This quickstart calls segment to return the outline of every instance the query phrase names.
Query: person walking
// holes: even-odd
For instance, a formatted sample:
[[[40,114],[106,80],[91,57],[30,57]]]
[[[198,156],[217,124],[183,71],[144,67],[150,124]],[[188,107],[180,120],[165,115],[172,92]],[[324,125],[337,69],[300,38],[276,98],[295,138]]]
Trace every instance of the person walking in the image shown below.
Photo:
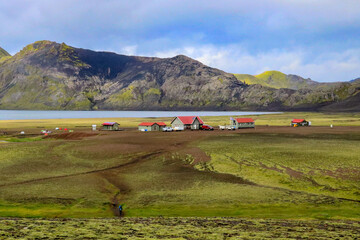
[[[119,211],[119,216],[123,216],[122,215],[123,208],[122,205],[119,205],[119,209],[118,207]]]

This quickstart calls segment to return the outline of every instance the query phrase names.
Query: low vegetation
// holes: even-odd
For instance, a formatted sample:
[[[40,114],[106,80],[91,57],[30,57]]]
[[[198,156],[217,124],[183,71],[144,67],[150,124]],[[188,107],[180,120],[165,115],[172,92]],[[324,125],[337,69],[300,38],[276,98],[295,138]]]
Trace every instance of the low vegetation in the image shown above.
[[[125,131],[111,132],[91,132],[91,124],[113,119],[77,119],[0,121],[0,133],[7,132],[0,136],[0,216],[7,218],[0,220],[0,238],[50,238],[57,236],[68,238],[134,238],[145,237],[191,239],[199,236],[207,239],[232,238],[297,238],[301,237],[354,238],[359,237],[360,201],[360,151],[358,147],[360,139],[359,114],[284,113],[284,114],[253,116],[258,124],[256,128],[233,131],[189,131],[168,133],[158,132],[139,132],[133,128],[138,122],[150,120],[137,118],[117,119]],[[311,120],[313,126],[301,128],[288,127],[291,117]],[[226,122],[229,117],[203,117],[204,121],[215,126]],[[55,131],[47,137],[39,135],[40,130],[67,127],[75,132]],[[60,218],[64,220],[46,220],[8,219],[14,217],[49,218]],[[124,206],[124,218],[114,219],[118,214],[117,207],[120,203]],[[170,122],[169,117],[156,120]],[[18,134],[22,130],[26,131],[24,135]],[[75,218],[102,218],[98,219],[79,219]],[[173,232],[167,231],[171,225]]]
[[[338,221],[270,220],[261,220],[230,218],[124,218],[122,219],[76,219],[48,220],[18,219],[4,220],[0,221],[0,238],[13,239],[25,238],[34,239],[52,239],[56,238],[65,239],[146,239],[150,238],[159,239],[268,239],[266,238],[281,239],[355,239],[359,237],[360,233],[360,226],[359,222],[347,221]]]

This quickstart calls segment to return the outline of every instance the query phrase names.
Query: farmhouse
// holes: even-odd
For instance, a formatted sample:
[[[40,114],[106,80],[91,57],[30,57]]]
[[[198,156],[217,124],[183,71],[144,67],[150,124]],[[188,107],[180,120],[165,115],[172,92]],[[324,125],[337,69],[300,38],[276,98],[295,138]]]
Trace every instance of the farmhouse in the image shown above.
[[[293,119],[291,123],[291,126],[295,127],[302,126],[310,126],[310,122],[309,122],[304,119]]]
[[[171,125],[174,128],[193,129],[200,129],[201,127],[204,123],[198,116],[177,116],[172,120]]]
[[[119,130],[119,124],[116,122],[106,122],[102,124],[103,128],[103,130],[115,131]]]
[[[234,125],[236,129],[247,128],[255,128],[255,123],[253,119],[251,118],[237,118],[233,119],[232,117],[232,123],[233,121],[232,125]]]
[[[143,122],[138,125],[138,130],[143,131],[158,131],[162,130],[162,128],[166,127],[166,124],[163,122]]]

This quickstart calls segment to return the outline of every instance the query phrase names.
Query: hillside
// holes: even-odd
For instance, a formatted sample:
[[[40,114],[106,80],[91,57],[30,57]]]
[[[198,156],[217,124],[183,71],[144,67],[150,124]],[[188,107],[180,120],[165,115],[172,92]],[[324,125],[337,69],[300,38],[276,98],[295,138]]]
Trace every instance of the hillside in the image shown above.
[[[287,75],[273,71],[254,76],[248,75],[233,75],[217,69],[209,67],[191,58],[181,55],[170,58],[141,57],[121,55],[109,52],[97,52],[48,41],[39,41],[25,47],[12,57],[7,57],[0,61],[0,109],[26,109],[103,110],[275,110],[320,110],[325,106],[340,102],[357,94],[356,81],[351,83],[323,85],[294,75]],[[311,90],[305,86],[315,85]],[[349,101],[351,105],[358,105],[353,101]]]
[[[10,54],[2,48],[0,46],[0,58],[10,56]]]
[[[0,63],[11,57],[11,55],[6,51],[2,48],[0,46]]]
[[[249,85],[258,84],[276,89],[285,88],[296,90],[305,88],[309,88],[320,84],[310,79],[305,79],[299,76],[295,75],[287,75],[281,72],[277,71],[267,71],[255,76],[247,74],[234,74],[237,79]]]

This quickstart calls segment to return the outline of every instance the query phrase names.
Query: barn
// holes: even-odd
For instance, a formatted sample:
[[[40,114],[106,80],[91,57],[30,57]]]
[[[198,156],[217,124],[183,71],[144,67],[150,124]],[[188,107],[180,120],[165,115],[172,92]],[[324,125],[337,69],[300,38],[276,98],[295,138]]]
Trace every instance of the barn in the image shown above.
[[[166,127],[166,124],[163,122],[143,122],[138,125],[138,130],[143,131],[158,131],[162,130],[162,128]]]
[[[171,123],[172,128],[177,128],[190,129],[197,130],[201,128],[201,126],[205,123],[197,116],[178,116],[174,118]]]
[[[306,126],[310,126],[310,122],[309,122],[304,119],[293,119],[291,123],[292,128],[293,127]]]
[[[237,118],[233,119],[233,124],[231,125],[234,125],[236,129],[247,128],[255,128],[255,121],[251,118]]]
[[[102,130],[117,131],[119,130],[119,124],[116,122],[106,122],[102,124],[103,128]]]

